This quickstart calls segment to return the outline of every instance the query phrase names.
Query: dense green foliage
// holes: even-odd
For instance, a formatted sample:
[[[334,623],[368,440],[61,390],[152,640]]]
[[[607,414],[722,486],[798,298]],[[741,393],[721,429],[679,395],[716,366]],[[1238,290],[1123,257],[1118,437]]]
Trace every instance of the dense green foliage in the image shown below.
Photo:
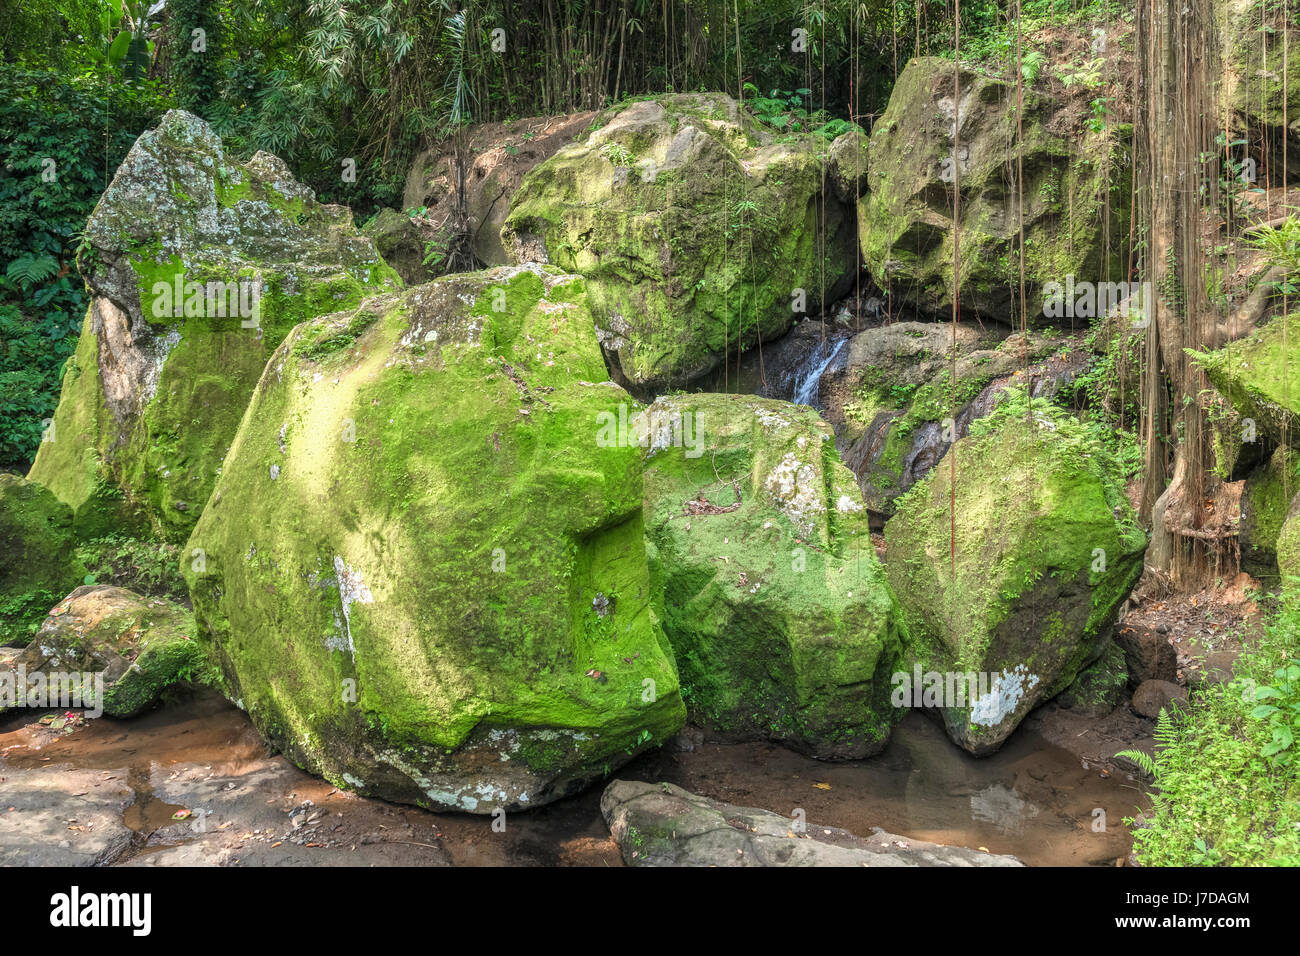
[[[1257,643],[1245,651],[1235,664],[1236,678],[1231,683],[1204,687],[1192,696],[1189,708],[1163,715],[1157,727],[1154,806],[1146,815],[1151,825],[1136,831],[1136,851],[1143,865],[1300,865],[1300,708],[1300,609],[1290,601],[1273,614]]]
[[[74,349],[88,299],[74,263],[77,238],[106,183],[138,134],[163,112],[169,103],[161,81],[130,82],[90,71],[77,78],[58,70],[30,70],[0,65],[0,467],[18,467],[31,460],[56,403],[62,366]]]

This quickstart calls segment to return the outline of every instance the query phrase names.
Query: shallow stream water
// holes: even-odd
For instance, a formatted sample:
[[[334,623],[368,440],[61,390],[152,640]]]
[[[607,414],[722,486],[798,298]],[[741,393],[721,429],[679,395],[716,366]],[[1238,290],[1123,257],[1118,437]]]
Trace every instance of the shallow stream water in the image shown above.
[[[219,698],[207,694],[126,722],[103,717],[61,737],[38,725],[38,714],[7,716],[0,726],[0,771],[30,804],[9,812],[39,813],[42,787],[93,787],[91,799],[119,816],[131,844],[104,863],[327,864],[405,863],[427,865],[622,865],[599,811],[600,784],[555,805],[510,815],[505,833],[494,832],[489,817],[423,811],[344,793],[269,754],[245,714]],[[978,760],[955,748],[931,721],[912,713],[896,730],[887,750],[873,759],[843,763],[820,762],[768,743],[705,742],[686,752],[671,745],[635,759],[617,773],[618,778],[666,781],[719,800],[793,815],[800,808],[809,824],[835,825],[865,836],[875,827],[917,839],[1013,854],[1029,865],[1116,865],[1130,852],[1131,836],[1122,822],[1148,803],[1135,782],[1109,775],[1022,727],[997,754]],[[308,800],[331,827],[295,842],[291,811]],[[213,823],[204,833],[173,820],[177,811],[205,806]],[[80,791],[57,795],[59,809],[86,800]]]

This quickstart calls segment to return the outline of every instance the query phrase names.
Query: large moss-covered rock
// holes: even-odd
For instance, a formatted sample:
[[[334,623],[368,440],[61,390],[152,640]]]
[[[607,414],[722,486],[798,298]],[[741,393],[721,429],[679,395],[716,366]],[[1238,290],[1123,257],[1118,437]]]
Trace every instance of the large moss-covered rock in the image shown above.
[[[975,755],[994,751],[1033,707],[1060,692],[1105,648],[1120,605],[1141,574],[1145,540],[1118,482],[1109,477],[1076,423],[1048,411],[1045,403],[1030,417],[1009,405],[948,451],[956,457],[955,493],[951,466],[947,458],[897,503],[898,511],[885,527],[888,577],[904,609],[912,642],[908,653],[921,673],[986,675],[978,698],[940,700],[938,712],[951,739]]]
[[[146,598],[121,588],[100,585],[80,586],[53,607],[31,644],[13,662],[14,669],[24,677],[29,693],[36,687],[35,674],[45,675],[44,689],[52,687],[49,678],[67,676],[85,706],[99,708],[111,717],[132,717],[157,703],[164,689],[179,682],[209,677],[207,662],[195,641],[194,618],[185,608],[163,598]]]
[[[537,806],[565,795],[676,732],[685,720],[673,659],[652,607],[643,536],[640,449],[600,440],[600,416],[625,414],[631,398],[608,379],[579,277],[555,274],[535,265],[456,275],[304,324],[289,335],[267,366],[213,495],[187,546],[206,560],[186,571],[201,631],[223,668],[230,690],[261,731],[301,765],[337,784],[398,801],[477,812]]]
[[[1220,394],[1235,407],[1243,421],[1248,420],[1254,434],[1264,436],[1276,443],[1300,447],[1300,337],[1289,327],[1290,317],[1275,320],[1244,338],[1209,353],[1192,353]]]
[[[268,358],[288,330],[305,319],[357,303],[365,294],[400,286],[400,280],[354,227],[347,208],[319,204],[310,189],[296,182],[280,159],[261,152],[242,165],[227,157],[219,137],[200,118],[174,110],[137,140],[91,215],[79,264],[92,296],[78,349],[66,370],[58,409],[30,473],[75,509],[79,530],[91,536],[112,529],[145,527],[170,540],[184,540],[203,507],[254,386]]]
[[[1276,543],[1276,559],[1282,591],[1293,598],[1300,594],[1300,491],[1292,499]]]
[[[0,644],[25,644],[50,607],[83,579],[87,571],[76,557],[72,510],[45,487],[14,475],[0,473]]]
[[[687,702],[695,717],[727,732],[768,737],[819,757],[860,758],[881,751],[900,711],[890,706],[890,680],[900,661],[901,637],[898,608],[872,547],[864,508],[852,475],[839,459],[829,426],[809,407],[746,396],[708,394],[662,398],[641,419],[646,437],[645,516],[648,554],[656,593],[662,592],[664,629],[675,651]]]
[[[1028,322],[1043,322],[1043,285],[1066,280],[1067,275],[1095,283],[1124,275],[1117,261],[1108,268],[1102,210],[1110,199],[1112,235],[1122,234],[1130,188],[1117,176],[1109,183],[1107,169],[1118,142],[1114,131],[1089,129],[1082,121],[1088,106],[1030,88],[1025,91],[1023,132],[1017,128],[1015,82],[963,67],[960,71],[960,110],[954,103],[954,66],[951,60],[927,56],[911,60],[897,79],[886,110],[871,131],[867,192],[858,205],[863,260],[878,285],[924,311],[947,312],[951,308],[954,286],[953,186],[960,185],[960,306],[1005,321],[1019,310],[1019,238],[1022,192]],[[1023,165],[1023,190],[1016,190],[1013,177]]]
[[[362,227],[363,234],[370,238],[385,262],[391,266],[407,284],[418,284],[434,277],[438,272],[425,264],[427,240],[411,216],[387,208],[381,210]]]
[[[1241,499],[1241,517],[1237,532],[1242,568],[1252,575],[1271,579],[1277,574],[1276,555],[1277,542],[1292,499],[1300,489],[1300,454],[1288,446],[1279,446],[1269,460],[1252,471],[1245,479]]]
[[[501,237],[514,261],[548,261],[585,276],[602,344],[625,381],[648,391],[690,381],[715,368],[728,350],[750,347],[787,331],[802,309],[810,315],[849,287],[855,266],[853,213],[829,188],[821,141],[806,136],[778,143],[725,94],[679,94],[631,104],[583,140],[567,146],[531,171],[514,197]]]
[[[1295,57],[1296,38],[1300,33],[1300,10],[1290,3],[1262,4],[1247,0],[1229,0],[1218,7],[1224,31],[1226,94],[1233,110],[1247,132],[1257,135],[1260,126],[1289,127],[1291,137],[1300,139],[1300,58]]]
[[[1083,369],[1088,357],[1082,349],[1061,349],[1061,354],[1044,361],[1062,342],[1037,333],[1007,337],[971,326],[920,322],[899,322],[859,332],[821,377],[819,398],[846,464],[858,478],[866,506],[879,523],[894,513],[894,502],[935,466],[953,441],[966,435],[971,423],[990,414],[1003,391],[1018,386],[1030,388],[1035,396],[1049,395]]]

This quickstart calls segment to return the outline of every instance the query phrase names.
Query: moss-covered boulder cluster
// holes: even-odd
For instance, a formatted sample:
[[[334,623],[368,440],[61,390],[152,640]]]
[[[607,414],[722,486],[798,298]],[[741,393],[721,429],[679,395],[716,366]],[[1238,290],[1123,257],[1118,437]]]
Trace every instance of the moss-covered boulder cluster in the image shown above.
[[[678,658],[684,695],[694,716],[727,731],[765,736],[821,757],[863,757],[882,750],[892,724],[903,712],[889,706],[890,675],[897,670],[903,640],[896,603],[871,544],[864,507],[853,476],[838,458],[829,426],[810,408],[750,397],[706,394],[659,399],[646,413],[645,517],[650,569],[656,595],[662,595],[662,626]],[[695,442],[673,442],[684,431]]]
[[[1052,414],[1044,402],[1029,414],[998,414],[951,448],[945,461],[897,502],[897,511],[885,527],[888,578],[900,600],[910,634],[909,663],[914,672],[975,676],[976,684],[954,680],[936,704],[949,737],[976,754],[993,752],[1032,708],[1066,688],[1104,650],[1120,607],[1141,574],[1146,539],[1118,483],[1099,465],[1099,456],[1061,415]]]
[[[93,299],[56,415],[28,480],[0,477],[0,624],[40,635],[29,651],[34,669],[73,664],[112,675],[105,712],[136,714],[181,680],[216,683],[287,756],[339,786],[402,802],[480,813],[536,807],[572,793],[676,734],[688,718],[725,735],[770,739],[823,759],[878,754],[913,699],[899,700],[899,678],[920,671],[983,671],[992,684],[967,704],[935,703],[954,742],[976,754],[995,750],[1030,708],[1070,685],[1089,702],[1111,693],[1113,655],[1089,672],[1140,569],[1144,543],[1114,478],[1068,418],[1040,407],[1018,417],[995,411],[1003,391],[1020,384],[1037,396],[1070,371],[1054,338],[1036,333],[1004,341],[971,327],[902,321],[823,344],[819,407],[736,394],[661,394],[714,370],[726,355],[779,335],[850,287],[861,245],[926,308],[942,301],[941,236],[912,256],[908,242],[941,224],[931,154],[945,134],[938,65],[923,60],[900,79],[899,99],[873,136],[775,135],[724,94],[673,95],[627,104],[572,127],[516,176],[475,220],[497,234],[475,257],[509,256],[513,263],[406,288],[344,208],[322,205],[271,155],[235,163],[203,121],[175,111],[137,142],[91,218],[80,263]],[[970,73],[960,113],[971,190],[972,298],[980,309],[1002,308],[1006,231],[990,165],[1005,120],[1004,84]],[[1065,220],[1043,193],[1059,187],[1100,203],[1104,177],[1044,129],[1046,107],[1033,100],[1025,159],[1036,197],[1030,227],[1037,281],[1055,269],[1087,270],[1101,255],[1092,232],[1056,235]],[[96,585],[76,559],[80,545],[112,529],[179,545],[192,609]],[[408,216],[376,218],[375,241],[406,249]],[[957,511],[951,510],[945,455],[958,462]],[[881,563],[870,527],[890,516]]]
[[[260,152],[245,164],[227,158],[220,139],[202,119],[174,110],[137,140],[89,219],[79,264],[92,298],[77,351],[66,369],[60,403],[29,475],[73,508],[79,532],[89,535],[128,528],[183,542],[202,510],[254,386],[275,346],[298,322],[357,303],[364,295],[400,285],[399,279],[355,228],[346,207],[323,205],[274,156]]]
[[[808,135],[781,142],[724,94],[678,94],[632,103],[580,142],[571,143],[531,171],[513,197],[501,237],[514,262],[546,261],[585,276],[601,342],[621,378],[633,387],[651,391],[690,382],[715,368],[727,353],[782,335],[801,314],[813,314],[848,288],[855,274],[853,210],[829,189],[824,142]]]
[[[866,190],[858,205],[862,257],[874,280],[897,298],[931,314],[951,309],[954,290],[953,188],[960,188],[960,237],[956,237],[960,263],[960,302],[962,309],[1017,324],[1020,274],[1019,241],[1022,208],[1028,322],[1043,322],[1043,287],[1049,282],[1064,283],[1068,275],[1096,283],[1124,275],[1119,263],[1108,263],[1104,209],[1110,207],[1113,236],[1125,228],[1129,189],[1113,160],[1121,145],[1114,129],[1088,127],[1071,114],[1069,100],[1047,94],[1031,84],[1025,89],[1023,116],[1016,117],[1017,83],[964,67],[955,72],[952,60],[924,56],[911,60],[899,75],[887,108],[871,131]],[[1011,187],[1022,171],[1023,189]]]

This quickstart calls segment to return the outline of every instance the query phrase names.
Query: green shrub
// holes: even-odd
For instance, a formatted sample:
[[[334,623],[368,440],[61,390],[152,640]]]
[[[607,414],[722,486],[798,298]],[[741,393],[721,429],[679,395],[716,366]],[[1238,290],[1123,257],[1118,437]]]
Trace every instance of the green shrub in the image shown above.
[[[1153,806],[1146,814],[1150,825],[1135,833],[1135,851],[1143,866],[1223,865],[1300,865],[1300,680],[1300,608],[1292,595],[1272,614],[1258,643],[1244,652],[1237,662],[1232,683],[1203,687],[1192,695],[1188,706],[1162,716],[1157,728]]]
[[[28,70],[0,63],[0,467],[24,470],[34,455],[43,430],[42,419],[51,416],[57,400],[63,366],[75,347],[88,299],[74,262],[79,233],[108,181],[139,133],[154,123],[168,105],[161,86],[105,75],[69,76],[66,72]]]

